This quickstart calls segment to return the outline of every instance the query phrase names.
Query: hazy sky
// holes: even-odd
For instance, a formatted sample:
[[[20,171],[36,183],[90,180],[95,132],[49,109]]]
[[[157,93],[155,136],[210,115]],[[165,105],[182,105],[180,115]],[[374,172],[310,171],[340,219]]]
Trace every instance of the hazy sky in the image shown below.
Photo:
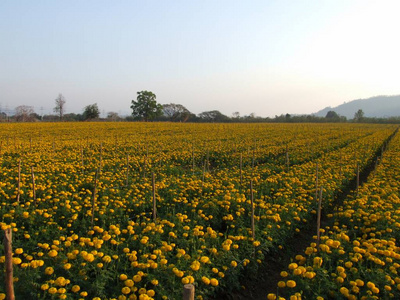
[[[155,93],[159,103],[180,103],[194,113],[216,109],[229,116],[237,110],[243,115],[254,113],[258,116],[272,116],[284,113],[313,113],[327,106],[336,106],[346,101],[380,95],[400,95],[400,43],[398,31],[400,27],[400,1],[352,1],[348,0],[270,1],[207,0],[79,1],[32,1],[0,0],[0,108],[10,110],[19,105],[32,105],[37,113],[51,113],[56,96],[61,92],[66,99],[66,111],[81,113],[84,106],[97,102],[102,112],[116,111],[122,114],[129,114],[131,100],[136,98],[136,91],[149,90]]]

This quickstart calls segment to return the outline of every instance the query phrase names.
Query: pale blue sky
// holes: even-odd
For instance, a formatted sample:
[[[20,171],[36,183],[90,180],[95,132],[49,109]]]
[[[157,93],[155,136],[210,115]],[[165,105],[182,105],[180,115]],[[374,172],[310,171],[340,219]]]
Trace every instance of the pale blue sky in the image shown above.
[[[238,110],[242,115],[253,113],[259,116],[272,116],[284,113],[313,113],[327,106],[335,106],[350,100],[380,95],[400,94],[399,76],[400,66],[400,43],[398,39],[400,1],[388,1],[313,0],[305,1],[220,1],[216,0],[182,1],[32,1],[0,0],[0,104],[2,109],[11,109],[18,105],[32,105],[37,113],[51,113],[56,96],[61,92],[67,100],[67,112],[81,112],[84,106],[97,102],[101,110],[130,114],[130,101],[136,98],[136,91],[149,90],[156,94],[159,103],[180,103],[194,113],[216,109],[228,115]]]

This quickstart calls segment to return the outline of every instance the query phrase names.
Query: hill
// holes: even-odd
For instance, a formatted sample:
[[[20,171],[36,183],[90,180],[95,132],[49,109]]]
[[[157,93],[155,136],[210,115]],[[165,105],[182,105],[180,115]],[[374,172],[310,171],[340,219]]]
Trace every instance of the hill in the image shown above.
[[[334,111],[340,115],[352,119],[356,111],[362,109],[366,117],[375,117],[379,118],[400,116],[400,94],[395,96],[379,96],[373,97],[366,99],[359,99],[348,102],[333,108],[327,107],[321,110],[313,115],[318,116],[325,117],[328,111]]]

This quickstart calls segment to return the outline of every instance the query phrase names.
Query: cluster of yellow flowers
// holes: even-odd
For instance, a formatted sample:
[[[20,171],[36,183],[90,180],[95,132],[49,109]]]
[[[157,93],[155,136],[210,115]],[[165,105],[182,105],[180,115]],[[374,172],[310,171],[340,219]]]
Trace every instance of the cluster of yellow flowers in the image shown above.
[[[400,185],[400,135],[396,134],[380,158],[376,168],[370,174],[367,180],[360,188],[358,192],[354,191],[330,215],[330,224],[321,230],[321,244],[312,243],[305,251],[305,256],[297,255],[294,260],[299,262],[289,265],[289,271],[282,271],[281,276],[288,280],[294,280],[297,288],[289,290],[281,282],[278,294],[272,293],[268,295],[268,299],[367,299],[400,299],[400,247],[398,247],[400,222],[400,199],[399,195]],[[312,277],[305,276],[306,272],[311,272],[316,275]]]
[[[347,124],[296,125],[286,124],[254,124],[58,123],[54,124],[0,124],[0,228],[13,228],[14,240],[15,287],[17,298],[66,299],[175,299],[180,297],[183,284],[194,283],[197,297],[213,295],[220,290],[238,287],[240,274],[256,267],[264,257],[262,252],[270,247],[278,248],[290,236],[311,220],[316,210],[316,176],[324,191],[324,206],[332,200],[332,196],[354,177],[357,164],[362,168],[368,164],[383,142],[394,130],[394,126]],[[349,233],[331,228],[344,236],[324,241],[323,253],[340,250]],[[307,259],[302,258],[293,272],[312,281],[318,272],[302,266]],[[294,290],[300,287],[296,280],[290,278],[279,285]],[[323,268],[325,258],[313,260],[313,268]],[[384,217],[376,213],[368,222],[377,222]],[[340,218],[353,214],[346,208]],[[254,212],[254,233],[252,225],[252,196]],[[378,231],[364,231],[370,237]],[[382,259],[373,253],[374,262]],[[369,241],[375,248],[380,249],[375,242]],[[0,285],[0,298],[5,293]],[[313,256],[315,248],[311,248],[309,256]],[[153,198],[157,209],[153,212]],[[2,255],[0,264],[5,263]]]

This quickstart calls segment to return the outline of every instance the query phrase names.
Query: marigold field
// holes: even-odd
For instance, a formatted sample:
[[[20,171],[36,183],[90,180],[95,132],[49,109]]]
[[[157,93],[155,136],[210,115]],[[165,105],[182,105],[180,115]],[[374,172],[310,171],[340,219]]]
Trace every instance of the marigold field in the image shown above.
[[[290,238],[315,219],[318,205],[319,191],[322,186],[322,207],[332,225],[321,228],[321,243],[311,243],[305,252],[294,257],[287,270],[282,270],[276,293],[265,295],[265,299],[400,299],[400,290],[398,232],[400,225],[400,138],[395,125],[341,124],[189,124],[158,123],[33,123],[29,124],[0,124],[0,225],[2,229],[13,228],[14,290],[18,299],[182,299],[182,288],[187,282],[195,285],[197,299],[204,299],[239,288],[241,278],[256,276],[258,267],[271,251],[279,251]],[[338,203],[334,199],[355,180],[357,173],[374,165],[382,150],[386,150],[365,184]],[[0,300],[5,298],[5,272],[0,273]],[[0,245],[0,267],[5,268],[4,248]]]

